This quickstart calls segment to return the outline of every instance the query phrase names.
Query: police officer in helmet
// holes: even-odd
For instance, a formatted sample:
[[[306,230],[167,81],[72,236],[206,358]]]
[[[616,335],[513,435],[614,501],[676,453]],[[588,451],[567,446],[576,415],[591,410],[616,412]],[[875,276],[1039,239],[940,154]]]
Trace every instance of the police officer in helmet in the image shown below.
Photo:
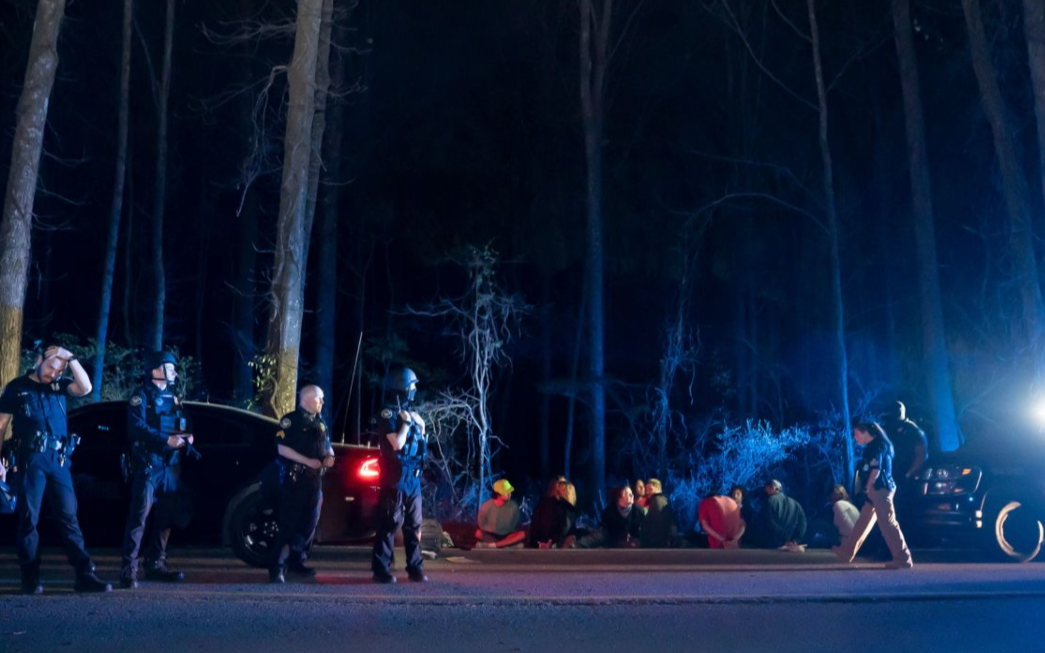
[[[299,393],[299,407],[281,419],[277,439],[277,464],[280,479],[279,528],[275,541],[269,575],[270,582],[283,584],[287,572],[304,577],[316,576],[316,570],[305,563],[309,554],[320,515],[322,500],[322,473],[334,464],[334,454],[327,426],[321,416],[324,399],[323,391],[317,385],[306,385]]]
[[[396,583],[396,577],[391,574],[395,532],[402,527],[408,577],[415,582],[426,582],[420,548],[422,514],[420,478],[427,454],[427,439],[424,422],[411,405],[415,397],[418,379],[412,369],[403,367],[391,370],[385,378],[384,389],[389,400],[380,414],[379,424],[384,426],[378,431],[386,434],[379,440],[381,477],[380,521],[373,549],[372,568],[374,581],[381,583]]]
[[[172,526],[186,526],[191,517],[189,492],[181,480],[181,461],[188,451],[194,452],[192,435],[183,416],[181,399],[172,389],[177,377],[175,356],[167,351],[156,351],[145,355],[143,383],[131,394],[127,406],[128,431],[130,440],[131,500],[125,528],[120,583],[123,588],[136,588],[138,584],[138,562],[147,519],[152,512],[153,522],[146,549],[145,579],[165,582],[181,582],[185,574],[168,568],[166,549]]]
[[[45,492],[69,561],[76,571],[75,591],[80,592],[109,592],[112,586],[97,579],[93,562],[86,550],[77,517],[77,503],[70,472],[70,457],[79,438],[67,431],[66,396],[80,397],[89,393],[92,387],[88,375],[72,353],[59,345],[40,348],[32,371],[9,382],[0,395],[0,436],[12,425],[12,437],[4,448],[9,458],[12,475],[11,481],[17,492],[17,550],[21,571],[21,591],[26,594],[41,595],[38,523]],[[7,475],[0,464],[0,480]],[[67,369],[72,375],[72,380],[63,376]]]

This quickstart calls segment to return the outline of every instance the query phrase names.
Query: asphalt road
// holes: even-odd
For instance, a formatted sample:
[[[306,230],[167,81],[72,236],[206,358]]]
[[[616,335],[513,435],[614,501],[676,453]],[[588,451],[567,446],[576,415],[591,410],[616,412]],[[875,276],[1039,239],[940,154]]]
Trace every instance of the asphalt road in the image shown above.
[[[425,565],[432,582],[421,585],[402,581],[394,586],[375,585],[369,581],[369,550],[361,548],[319,548],[313,562],[320,572],[316,579],[272,586],[263,570],[249,569],[220,550],[173,550],[171,560],[189,575],[183,585],[144,584],[138,591],[118,590],[104,596],[82,596],[71,593],[71,571],[58,550],[45,557],[43,598],[17,595],[18,570],[11,549],[0,549],[0,651],[381,651],[479,651],[638,651],[642,653],[669,651],[850,651],[882,646],[892,651],[1042,651],[1038,624],[1045,605],[1045,564],[1007,565],[957,563],[928,553],[917,555],[914,570],[886,571],[879,563],[839,564],[828,551],[789,553],[773,551],[449,551]],[[115,580],[119,561],[114,551],[95,551],[101,577]]]

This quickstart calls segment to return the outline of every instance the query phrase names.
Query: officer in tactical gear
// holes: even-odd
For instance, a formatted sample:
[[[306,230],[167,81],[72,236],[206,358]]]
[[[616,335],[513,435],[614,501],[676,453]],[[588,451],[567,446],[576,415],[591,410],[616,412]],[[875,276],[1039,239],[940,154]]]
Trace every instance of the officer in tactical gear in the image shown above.
[[[70,471],[70,457],[79,438],[67,431],[66,396],[80,397],[88,394],[92,388],[88,375],[72,353],[59,346],[40,347],[33,371],[11,381],[0,395],[0,435],[12,424],[12,437],[5,448],[11,464],[12,484],[16,489],[17,550],[21,571],[21,592],[37,596],[43,593],[40,577],[39,537],[37,527],[45,490],[68,558],[76,572],[75,591],[80,592],[109,592],[112,586],[98,579],[93,562],[86,550],[77,517],[77,503]],[[68,368],[73,378],[62,378]],[[0,480],[6,476],[0,470]]]
[[[322,500],[322,474],[334,464],[334,454],[327,426],[321,416],[324,400],[323,391],[318,386],[308,385],[300,390],[298,408],[281,419],[277,436],[277,464],[280,482],[279,515],[279,528],[274,545],[274,557],[269,572],[270,583],[283,583],[287,572],[304,577],[316,576],[316,570],[306,565],[320,515]]]
[[[410,368],[398,368],[390,371],[385,380],[384,389],[390,400],[381,412],[379,422],[385,435],[379,442],[381,476],[380,520],[375,540],[372,558],[373,580],[380,583],[396,583],[396,577],[391,574],[395,532],[402,527],[408,577],[415,582],[426,582],[420,548],[422,516],[421,489],[420,479],[427,455],[427,439],[424,420],[412,409],[418,378]]]
[[[173,384],[177,378],[175,357],[168,351],[156,351],[146,355],[144,363],[145,374],[142,383],[130,396],[127,407],[128,430],[130,442],[131,500],[125,528],[120,585],[129,589],[138,587],[138,560],[148,515],[153,512],[153,524],[146,550],[145,579],[166,582],[181,582],[185,574],[168,568],[166,557],[166,549],[172,526],[186,526],[191,518],[189,492],[181,480],[181,461],[193,442],[193,437],[182,414],[182,401],[173,391]]]

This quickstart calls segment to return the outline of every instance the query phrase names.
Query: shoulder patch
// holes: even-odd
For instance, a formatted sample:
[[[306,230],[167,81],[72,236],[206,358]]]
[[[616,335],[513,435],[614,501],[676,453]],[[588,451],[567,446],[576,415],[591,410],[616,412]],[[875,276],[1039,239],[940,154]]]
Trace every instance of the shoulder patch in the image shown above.
[[[136,394],[131,397],[129,401],[130,405],[136,407],[142,405],[142,399],[140,395]]]
[[[289,428],[292,424],[292,420],[288,417],[284,417],[280,422],[280,426],[284,429]]]
[[[390,419],[392,416],[392,411],[386,408],[382,410],[381,415],[382,419]]]

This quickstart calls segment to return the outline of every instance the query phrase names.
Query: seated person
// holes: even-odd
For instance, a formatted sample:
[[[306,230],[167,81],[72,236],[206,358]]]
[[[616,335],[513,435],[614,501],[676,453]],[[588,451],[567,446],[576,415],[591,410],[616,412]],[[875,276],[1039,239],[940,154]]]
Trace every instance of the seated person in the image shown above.
[[[642,548],[666,548],[673,547],[677,540],[678,529],[675,515],[669,499],[662,491],[662,485],[658,479],[653,478],[646,482],[646,486],[648,501],[648,512],[643,521],[640,534],[640,540]]]
[[[713,549],[734,549],[739,548],[739,542],[746,529],[746,524],[741,515],[740,507],[731,497],[715,495],[710,495],[699,503],[698,514],[700,524],[708,539],[708,548]]]
[[[852,531],[860,512],[850,500],[849,495],[844,486],[840,485],[833,485],[831,496],[833,516],[833,524],[837,528],[841,541],[849,536]]]
[[[795,500],[785,495],[782,491],[782,484],[777,480],[773,479],[766,484],[765,488],[766,498],[761,515],[763,545],[767,548],[784,548],[793,549],[798,547],[798,541],[805,535],[807,524],[805,512],[801,505]]]
[[[525,531],[518,529],[520,518],[519,505],[510,498],[514,488],[507,479],[500,479],[493,484],[494,497],[481,504],[478,514],[478,528],[475,533],[477,548],[503,548],[523,543],[526,537]]]
[[[646,496],[646,487],[643,479],[636,479],[634,485],[633,494],[636,505],[640,507],[645,511],[648,506],[648,500]]]
[[[601,515],[602,537],[602,546],[620,548],[637,546],[645,511],[635,502],[633,492],[629,486],[625,485],[617,489],[615,494],[616,500],[613,504],[607,505]]]
[[[531,520],[529,538],[529,547],[534,548],[572,548],[575,543],[574,527],[576,494],[572,484],[564,480],[557,480],[548,494],[542,498],[535,508]]]

